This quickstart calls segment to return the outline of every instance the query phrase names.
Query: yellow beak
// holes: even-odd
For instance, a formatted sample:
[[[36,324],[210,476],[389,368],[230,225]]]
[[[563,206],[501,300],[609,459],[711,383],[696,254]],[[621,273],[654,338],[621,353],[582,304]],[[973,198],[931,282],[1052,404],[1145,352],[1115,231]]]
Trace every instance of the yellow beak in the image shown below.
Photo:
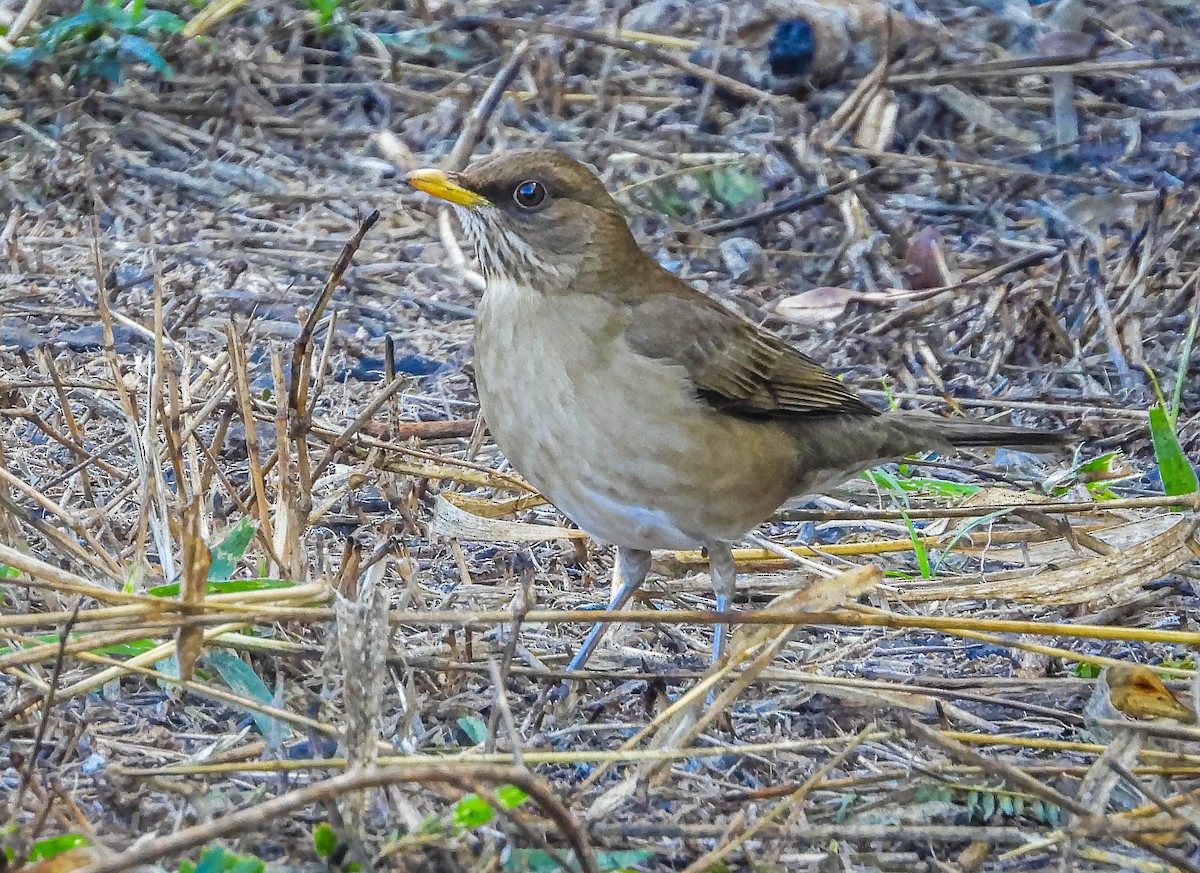
[[[452,174],[436,169],[429,168],[416,170],[406,175],[405,181],[418,190],[453,204],[470,208],[477,208],[492,205],[485,197],[461,185],[457,180],[457,174]]]

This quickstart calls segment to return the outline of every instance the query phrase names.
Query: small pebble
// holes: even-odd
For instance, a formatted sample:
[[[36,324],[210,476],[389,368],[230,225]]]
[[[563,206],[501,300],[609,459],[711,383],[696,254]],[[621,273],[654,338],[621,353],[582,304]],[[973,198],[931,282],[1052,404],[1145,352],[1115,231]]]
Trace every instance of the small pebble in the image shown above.
[[[765,260],[761,247],[754,241],[748,238],[734,237],[723,240],[718,246],[726,270],[734,282],[749,283],[762,276]]]

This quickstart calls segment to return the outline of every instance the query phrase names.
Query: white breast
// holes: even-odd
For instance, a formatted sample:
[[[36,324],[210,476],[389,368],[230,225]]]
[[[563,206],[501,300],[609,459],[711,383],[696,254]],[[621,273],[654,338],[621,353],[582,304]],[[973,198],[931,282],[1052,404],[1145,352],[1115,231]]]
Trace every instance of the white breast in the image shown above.
[[[481,405],[492,435],[513,466],[570,518],[598,539],[631,548],[693,549],[711,539],[733,541],[764,520],[789,494],[793,444],[780,431],[715,412],[697,400],[685,368],[635,354],[622,340],[626,311],[594,295],[543,294],[509,281],[492,281],[485,292],[477,318],[476,369]],[[730,445],[740,446],[738,466],[719,463]]]
[[[671,466],[687,448],[686,417],[681,410],[664,409],[654,398],[685,395],[681,374],[612,344],[623,326],[614,307],[595,297],[547,298],[507,281],[491,282],[480,307],[476,345],[476,368],[481,404],[492,435],[513,466],[570,518],[598,539],[633,548],[692,548],[702,544],[703,531],[682,529],[686,523],[658,495],[677,477]]]

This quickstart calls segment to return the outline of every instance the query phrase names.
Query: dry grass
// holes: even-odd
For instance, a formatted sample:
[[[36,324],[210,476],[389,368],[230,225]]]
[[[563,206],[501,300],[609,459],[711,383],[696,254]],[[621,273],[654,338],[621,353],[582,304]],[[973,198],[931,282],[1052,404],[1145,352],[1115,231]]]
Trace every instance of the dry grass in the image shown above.
[[[19,855],[49,834],[82,833],[100,847],[92,871],[178,861],[217,839],[276,864],[313,864],[312,828],[330,820],[354,857],[382,869],[514,870],[513,848],[580,853],[594,870],[615,850],[650,849],[642,869],[1013,870],[1072,862],[1078,870],[1196,870],[1197,730],[1129,720],[1111,706],[1092,666],[1146,662],[1184,691],[1196,646],[1197,496],[1164,498],[1146,425],[1155,377],[1166,394],[1182,379],[1178,439],[1193,458],[1200,443],[1200,392],[1178,372],[1200,310],[1200,224],[1195,194],[1200,42],[1195,11],[1171,0],[1138,5],[1170,26],[1089,3],[1086,28],[1123,53],[1053,65],[1028,56],[1029,25],[937,0],[924,5],[942,24],[896,22],[891,64],[854,54],[818,87],[778,96],[761,77],[771,20],[751,7],[680,3],[635,9],[617,29],[598,3],[566,2],[534,34],[516,4],[447,3],[410,42],[380,38],[424,23],[366,2],[348,18],[358,45],[346,52],[279,5],[253,0],[207,25],[208,46],[180,40],[166,51],[176,77],[134,76],[117,88],[0,68],[0,302],[0,560],[11,569],[0,590],[0,840]],[[900,498],[880,478],[786,510],[763,531],[777,546],[739,552],[740,629],[728,664],[706,671],[712,601],[698,554],[656,554],[655,581],[559,702],[545,696],[607,595],[610,552],[578,537],[513,474],[478,427],[469,367],[475,276],[428,203],[404,189],[390,163],[461,163],[473,152],[550,142],[593,162],[627,205],[638,237],[686,278],[765,322],[881,399],[936,409],[951,406],[1078,434],[1080,456],[925,459],[890,474],[925,486]],[[1029,148],[1053,135],[1049,73],[1072,75],[1082,136],[1073,156]],[[463,795],[518,784],[532,799],[474,829],[451,826]],[[1120,450],[1104,499],[1078,462]],[[214,548],[249,518],[253,540],[230,560]],[[25,2],[19,11],[44,24],[66,4]],[[751,179],[763,192],[734,207],[721,199]],[[851,297],[797,297],[819,285],[850,288]]]

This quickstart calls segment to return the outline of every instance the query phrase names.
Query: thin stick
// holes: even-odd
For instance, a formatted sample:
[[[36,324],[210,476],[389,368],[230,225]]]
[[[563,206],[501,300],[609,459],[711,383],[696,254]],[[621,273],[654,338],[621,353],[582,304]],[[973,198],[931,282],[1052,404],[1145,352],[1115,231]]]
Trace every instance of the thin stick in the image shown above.
[[[641,41],[635,41],[574,27],[527,20],[485,16],[451,20],[447,26],[462,29],[481,26],[505,30],[536,31],[620,49],[670,67],[704,82],[712,82],[716,88],[738,98],[751,103],[770,102],[779,98],[767,92]]]
[[[331,270],[327,280],[292,347],[290,382],[288,392],[288,408],[292,417],[289,430],[296,444],[299,487],[303,494],[311,494],[311,487],[316,475],[310,473],[306,441],[304,437],[311,427],[311,410],[307,404],[314,333],[329,302],[367,233],[380,218],[380,212],[374,209],[359,225],[355,233],[343,247]],[[247,433],[252,427],[247,423]]]
[[[119,873],[181,854],[223,837],[263,829],[287,815],[315,803],[331,802],[349,792],[410,782],[452,785],[462,791],[471,791],[475,782],[493,785],[513,784],[530,796],[553,821],[574,851],[576,862],[583,873],[599,873],[587,835],[544,780],[520,768],[478,763],[468,768],[428,764],[416,764],[342,774],[308,786],[296,788],[270,800],[260,801],[212,820],[135,845],[126,851],[83,868],[76,873]]]
[[[71,615],[66,621],[61,629],[57,653],[43,702],[41,717],[35,735],[33,747],[25,766],[22,770],[15,797],[10,808],[10,816],[14,821],[25,792],[32,780],[34,771],[41,756],[52,708],[57,700],[56,693],[64,665],[65,657],[65,648],[83,600],[77,600]]]
[[[499,101],[519,70],[531,45],[531,38],[525,38],[515,47],[482,96],[472,108],[464,121],[462,129],[446,161],[447,170],[457,171],[464,168],[481,136],[483,128],[492,115]],[[535,32],[540,26],[534,23]]]
[[[1190,512],[1200,512],[1200,491],[1176,497],[1166,495],[1118,499],[1100,502],[1026,503],[980,507],[954,507],[922,509],[784,510],[772,517],[776,521],[826,521],[903,520],[906,516],[910,519],[970,518],[997,512],[1007,512],[1027,509],[1052,514],[1098,513],[1124,509],[1153,508],[1174,505],[1189,505]]]
[[[1061,59],[1044,57],[1019,59],[978,64],[967,67],[949,68],[931,72],[890,75],[887,80],[888,85],[934,85],[964,80],[1014,76],[1062,74],[1067,75],[1096,75],[1129,73],[1152,69],[1166,69],[1184,71],[1200,69],[1200,58],[1190,57],[1079,61],[1070,57]]]
[[[823,202],[828,198],[861,185],[879,173],[878,168],[873,168],[858,176],[849,178],[835,184],[806,194],[794,195],[749,215],[703,224],[697,229],[709,234],[723,233],[762,223],[771,219],[798,211]]]

